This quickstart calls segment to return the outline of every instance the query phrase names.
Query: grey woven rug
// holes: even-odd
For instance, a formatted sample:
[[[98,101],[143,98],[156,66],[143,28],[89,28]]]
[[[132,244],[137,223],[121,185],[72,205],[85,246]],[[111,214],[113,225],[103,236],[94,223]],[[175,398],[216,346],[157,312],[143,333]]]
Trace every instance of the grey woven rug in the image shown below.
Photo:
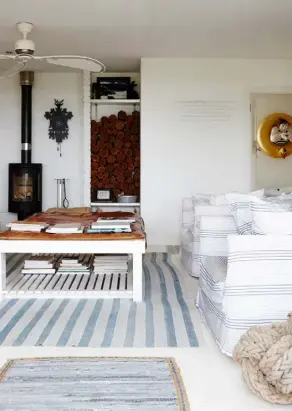
[[[0,385],[1,411],[114,411],[190,411],[188,401],[178,367],[173,359],[169,358],[58,358],[11,360],[3,367],[0,373]]]

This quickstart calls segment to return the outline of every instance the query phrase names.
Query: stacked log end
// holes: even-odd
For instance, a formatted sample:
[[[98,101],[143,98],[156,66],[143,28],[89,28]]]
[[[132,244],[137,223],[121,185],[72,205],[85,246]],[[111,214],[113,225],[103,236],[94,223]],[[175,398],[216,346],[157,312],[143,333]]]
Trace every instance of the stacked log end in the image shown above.
[[[140,191],[140,112],[135,111],[130,115],[123,111],[119,111],[118,115],[113,114],[107,117],[103,116],[100,121],[91,120],[91,190],[92,194],[96,192],[96,189],[107,188],[112,188],[115,196],[123,192],[127,195],[135,195],[139,197]]]

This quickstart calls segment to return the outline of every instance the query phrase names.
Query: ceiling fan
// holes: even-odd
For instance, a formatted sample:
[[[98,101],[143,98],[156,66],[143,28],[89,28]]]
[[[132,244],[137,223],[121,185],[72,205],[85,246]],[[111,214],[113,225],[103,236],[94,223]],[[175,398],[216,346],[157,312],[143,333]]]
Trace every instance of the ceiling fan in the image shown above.
[[[0,78],[8,77],[16,74],[25,69],[30,61],[35,60],[46,63],[84,70],[101,73],[105,71],[105,66],[99,61],[93,58],[84,56],[74,55],[36,56],[34,55],[35,49],[35,43],[27,38],[33,29],[33,23],[21,22],[15,25],[23,37],[16,42],[14,48],[15,54],[0,54],[0,60],[14,60],[16,64],[9,70],[0,75]]]

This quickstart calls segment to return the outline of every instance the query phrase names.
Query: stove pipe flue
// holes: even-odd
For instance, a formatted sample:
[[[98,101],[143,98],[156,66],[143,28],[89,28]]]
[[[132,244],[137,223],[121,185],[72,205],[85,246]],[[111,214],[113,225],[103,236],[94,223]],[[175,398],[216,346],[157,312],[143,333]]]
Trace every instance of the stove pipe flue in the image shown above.
[[[21,94],[21,163],[26,164],[31,164],[31,156],[32,134],[32,88],[34,81],[34,71],[21,71],[20,74],[20,83],[22,91]]]

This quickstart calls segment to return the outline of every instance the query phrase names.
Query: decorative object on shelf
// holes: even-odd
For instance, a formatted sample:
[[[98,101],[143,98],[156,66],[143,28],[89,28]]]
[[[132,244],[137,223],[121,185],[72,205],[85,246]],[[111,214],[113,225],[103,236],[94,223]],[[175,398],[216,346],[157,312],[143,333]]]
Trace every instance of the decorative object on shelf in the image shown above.
[[[136,203],[137,199],[137,196],[133,195],[124,195],[123,191],[122,193],[117,196],[117,199],[118,203]]]
[[[113,189],[113,193],[115,197],[122,193],[139,197],[140,191],[140,113],[134,110],[130,116],[124,111],[119,111],[117,115],[103,116],[100,121],[91,120],[91,194],[92,202],[96,202],[96,189],[102,189],[105,187]]]
[[[130,77],[99,77],[96,81],[95,92],[97,96],[92,98],[103,99],[127,99],[127,95],[128,89],[130,85]]]
[[[68,122],[73,116],[72,112],[67,110],[66,108],[62,108],[64,100],[60,100],[54,99],[54,101],[56,108],[51,108],[50,111],[46,111],[44,117],[50,121],[48,133],[49,133],[49,138],[56,141],[57,145],[57,150],[60,151],[60,157],[62,156],[61,151],[61,144],[63,140],[68,139],[69,133],[69,127]]]
[[[292,118],[290,115],[283,113],[274,113],[265,118],[262,123],[259,127],[257,135],[257,139],[260,149],[266,154],[274,158],[285,158],[291,154],[292,154]]]
[[[137,83],[135,81],[131,81],[130,77],[101,77],[97,78],[96,82],[92,84],[91,89],[91,99],[113,100],[139,99],[139,95],[135,88],[137,87]]]
[[[292,313],[290,313],[286,322],[273,323],[269,326],[261,326],[251,327],[240,339],[235,348],[233,355],[234,360],[241,366],[243,376],[249,388],[252,392],[265,400],[273,403],[285,405],[292,404],[292,358],[291,354],[292,346]]]
[[[114,197],[113,190],[112,188],[97,188],[95,191],[95,201],[98,202],[110,202],[114,201]]]
[[[128,89],[127,95],[127,99],[139,99],[139,95],[137,91],[134,89],[137,87],[137,83],[134,81],[132,81],[129,86]]]

